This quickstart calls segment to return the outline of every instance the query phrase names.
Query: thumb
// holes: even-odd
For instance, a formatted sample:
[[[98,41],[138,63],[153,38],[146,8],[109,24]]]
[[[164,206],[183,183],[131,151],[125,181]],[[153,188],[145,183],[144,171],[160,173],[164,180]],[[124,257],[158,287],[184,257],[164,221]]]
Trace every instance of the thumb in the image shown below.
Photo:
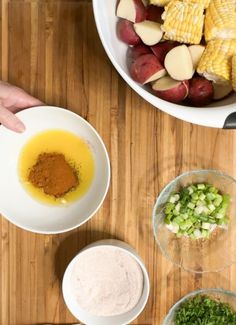
[[[25,129],[25,127],[18,117],[17,117],[11,112],[7,109],[1,105],[0,106],[0,123],[10,130],[20,133],[24,131]]]

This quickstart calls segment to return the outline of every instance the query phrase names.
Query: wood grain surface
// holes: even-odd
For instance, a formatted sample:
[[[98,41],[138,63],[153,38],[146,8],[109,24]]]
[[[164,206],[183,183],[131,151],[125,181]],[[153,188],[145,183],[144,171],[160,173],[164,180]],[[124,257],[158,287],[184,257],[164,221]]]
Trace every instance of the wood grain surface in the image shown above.
[[[161,325],[167,311],[180,297],[197,288],[220,287],[236,291],[236,265],[216,274],[196,275],[182,271],[167,260],[161,253],[154,240],[151,219],[152,208],[156,198],[162,187],[183,171],[201,168],[216,168],[236,177],[236,132],[201,127],[183,122],[165,114],[148,104],[128,87],[115,70],[104,52],[95,27],[91,1],[1,0],[0,13],[0,73],[2,78],[25,89],[46,103],[65,107],[83,116],[96,128],[104,140],[109,152],[112,168],[112,179],[109,192],[104,203],[97,214],[87,223],[78,229],[67,233],[53,236],[35,234],[19,229],[2,217],[0,223],[0,325],[33,325],[45,323],[62,324],[69,324],[76,321],[65,306],[61,291],[61,282],[64,270],[69,262],[82,247],[98,239],[117,238],[126,241],[138,251],[147,266],[151,282],[151,295],[145,310],[132,324]]]

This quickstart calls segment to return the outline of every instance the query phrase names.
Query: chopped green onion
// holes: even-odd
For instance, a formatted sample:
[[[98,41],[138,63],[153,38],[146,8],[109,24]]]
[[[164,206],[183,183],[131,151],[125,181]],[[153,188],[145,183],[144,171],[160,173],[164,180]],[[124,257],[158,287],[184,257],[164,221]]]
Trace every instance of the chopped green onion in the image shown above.
[[[191,202],[190,201],[187,205],[187,207],[193,210],[195,206],[195,204]]]
[[[205,189],[205,184],[197,184],[197,188],[201,190]]]
[[[229,219],[227,215],[227,211],[230,203],[230,198],[228,194],[220,194],[217,188],[208,184],[198,184],[192,185],[183,188],[178,192],[173,192],[170,196],[167,203],[166,202],[164,210],[165,216],[165,222],[169,230],[175,233],[178,237],[187,236],[193,239],[204,238],[209,238],[210,234],[215,228],[217,226],[224,228],[229,223]]]

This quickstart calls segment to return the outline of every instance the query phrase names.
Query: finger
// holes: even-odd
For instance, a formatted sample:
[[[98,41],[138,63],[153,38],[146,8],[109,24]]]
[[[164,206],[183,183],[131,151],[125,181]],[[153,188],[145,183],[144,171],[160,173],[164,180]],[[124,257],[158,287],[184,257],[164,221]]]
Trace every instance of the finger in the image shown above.
[[[21,133],[25,130],[25,126],[24,125],[19,119],[19,118],[14,115],[14,114],[4,107],[0,105],[0,123],[9,129],[10,129],[16,132]]]
[[[7,108],[13,112],[17,112],[23,109],[31,107],[44,105],[40,100],[28,94],[23,90],[19,88],[15,87],[12,86],[10,92],[6,98],[2,99],[2,106],[6,107]]]
[[[22,105],[29,107],[39,106],[42,105],[46,105],[38,99],[24,92],[24,96],[23,94],[21,99],[22,101]],[[20,99],[20,96],[19,97]]]

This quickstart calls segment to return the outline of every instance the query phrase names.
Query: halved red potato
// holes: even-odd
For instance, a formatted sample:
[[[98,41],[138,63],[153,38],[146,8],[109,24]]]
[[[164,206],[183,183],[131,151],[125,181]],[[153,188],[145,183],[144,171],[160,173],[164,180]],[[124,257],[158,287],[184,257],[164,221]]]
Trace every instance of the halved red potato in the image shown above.
[[[156,44],[161,40],[163,35],[163,31],[161,29],[161,25],[158,23],[152,21],[146,20],[144,21],[139,23],[135,23],[134,25],[134,29],[141,39],[143,43],[149,46],[155,45]]]
[[[203,53],[205,49],[205,46],[201,45],[190,45],[188,48],[190,52],[192,58],[193,66],[194,70],[196,70],[198,64]]]
[[[141,39],[140,38],[136,33],[133,26],[133,23],[128,20],[124,19],[119,19],[119,21],[117,23],[117,35],[119,39],[129,45],[137,45],[141,43]]]
[[[164,41],[166,42],[161,42],[151,47],[151,49],[152,51],[161,63],[162,64],[164,64],[165,57],[168,52],[175,47],[179,45],[179,43],[174,41]]]
[[[211,103],[213,99],[214,91],[212,83],[213,82],[208,80],[203,77],[195,77],[190,80],[189,85],[189,93],[188,97],[190,101],[190,103],[194,106],[203,106],[207,105]]]
[[[189,88],[189,84],[188,80],[182,81],[177,81],[173,79],[169,76],[164,76],[164,77],[156,81],[152,84],[152,88],[157,96],[167,101],[169,101],[175,103],[179,103],[185,99],[188,95]]]
[[[179,45],[170,50],[166,55],[164,62],[165,67],[170,76],[174,79],[179,81],[191,79],[194,73],[193,64],[190,52],[187,46],[185,45]]]
[[[144,4],[142,0],[120,0],[117,7],[116,15],[121,18],[126,19],[134,23],[135,22],[140,22],[146,19],[146,9]]]
[[[147,54],[152,54],[152,52],[149,47],[143,44],[140,44],[135,46],[129,47],[128,46],[127,55],[127,63],[129,64],[133,62],[135,60],[142,55]]]
[[[146,54],[140,56],[130,64],[130,74],[133,79],[134,80],[142,84],[146,84],[147,83],[158,79],[162,77],[166,74],[166,71],[155,56],[154,54]]]

